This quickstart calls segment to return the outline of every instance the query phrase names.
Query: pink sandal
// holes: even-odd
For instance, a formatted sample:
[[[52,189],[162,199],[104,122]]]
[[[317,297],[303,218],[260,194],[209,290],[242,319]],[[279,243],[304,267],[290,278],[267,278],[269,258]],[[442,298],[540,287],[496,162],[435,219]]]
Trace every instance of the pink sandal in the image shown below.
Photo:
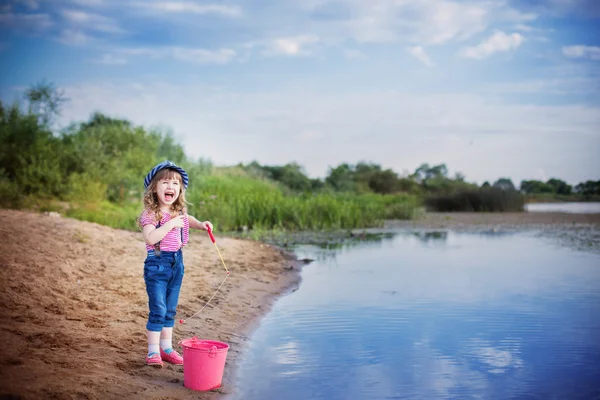
[[[162,368],[163,366],[163,362],[160,355],[157,353],[153,353],[153,354],[146,357],[146,364],[150,366],[158,367]]]
[[[163,349],[160,349],[160,355],[162,359],[163,360],[172,364],[179,365],[183,365],[183,358],[177,351],[173,350],[168,354],[163,351]]]

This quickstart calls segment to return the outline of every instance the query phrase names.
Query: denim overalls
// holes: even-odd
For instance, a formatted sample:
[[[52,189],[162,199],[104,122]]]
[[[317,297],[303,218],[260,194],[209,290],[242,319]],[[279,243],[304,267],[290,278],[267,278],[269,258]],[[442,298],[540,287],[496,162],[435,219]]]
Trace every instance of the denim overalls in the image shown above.
[[[183,254],[181,248],[177,251],[160,251],[160,241],[155,245],[155,249],[149,251],[144,262],[144,279],[149,301],[149,315],[146,327],[148,331],[161,331],[163,327],[173,327],[175,322],[176,309],[184,273]],[[183,246],[183,227],[181,231]],[[160,221],[157,227],[160,227]]]

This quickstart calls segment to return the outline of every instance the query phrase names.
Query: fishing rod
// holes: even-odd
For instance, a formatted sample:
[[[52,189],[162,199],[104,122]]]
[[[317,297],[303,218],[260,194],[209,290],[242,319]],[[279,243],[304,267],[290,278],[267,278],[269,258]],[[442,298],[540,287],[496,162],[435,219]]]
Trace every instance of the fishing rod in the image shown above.
[[[181,324],[185,323],[187,319],[188,320],[196,316],[206,308],[210,302],[219,291],[230,274],[230,272],[226,266],[220,251],[216,243],[216,240],[212,232],[211,228],[207,226],[207,231],[209,236],[217,251],[222,262],[224,268],[226,272],[226,276],[225,277],[217,289],[202,308],[197,312],[191,316],[186,319],[180,319],[179,322]]]

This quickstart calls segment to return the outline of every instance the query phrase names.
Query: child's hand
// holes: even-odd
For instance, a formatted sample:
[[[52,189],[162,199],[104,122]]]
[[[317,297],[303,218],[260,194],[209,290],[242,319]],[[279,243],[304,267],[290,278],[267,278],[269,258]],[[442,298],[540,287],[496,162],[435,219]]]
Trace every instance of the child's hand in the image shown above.
[[[204,221],[203,223],[204,225],[204,229],[207,230],[211,230],[212,232],[213,228],[212,224],[208,221]]]
[[[179,215],[175,217],[167,222],[168,224],[172,224],[170,226],[170,229],[177,228],[183,228],[184,226],[184,217],[183,215]]]

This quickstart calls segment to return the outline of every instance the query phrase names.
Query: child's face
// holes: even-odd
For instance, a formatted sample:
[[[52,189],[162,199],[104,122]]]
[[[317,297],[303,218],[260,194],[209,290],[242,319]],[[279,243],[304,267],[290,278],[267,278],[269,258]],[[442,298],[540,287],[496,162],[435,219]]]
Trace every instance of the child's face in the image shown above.
[[[170,206],[176,201],[179,196],[181,188],[181,182],[177,177],[173,176],[174,177],[164,177],[157,182],[156,189],[157,197],[159,202],[161,206]]]

